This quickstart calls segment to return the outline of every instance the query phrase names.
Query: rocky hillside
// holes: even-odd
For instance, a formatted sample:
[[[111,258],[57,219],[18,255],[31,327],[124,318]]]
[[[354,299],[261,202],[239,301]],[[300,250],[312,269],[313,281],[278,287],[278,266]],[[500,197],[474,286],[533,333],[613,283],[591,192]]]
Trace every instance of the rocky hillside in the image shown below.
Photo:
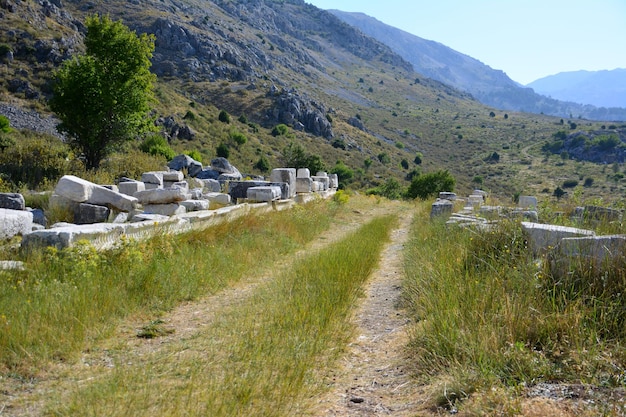
[[[470,93],[483,103],[501,109],[548,114],[560,117],[567,117],[574,115],[597,120],[626,120],[626,109],[617,107],[626,107],[625,102],[616,100],[608,101],[581,101],[582,92],[566,94],[557,94],[553,89],[551,95],[547,89],[531,89],[541,84],[534,84],[524,87],[512,80],[502,71],[493,69],[477,60],[454,50],[437,42],[427,40],[390,26],[362,13],[354,13],[335,10],[329,10],[336,16],[385,44],[414,65],[414,70],[429,77]],[[588,97],[591,95],[589,89],[585,89]],[[572,86],[576,91],[581,89]]]
[[[471,190],[477,185],[509,195],[532,184],[533,189],[553,189],[555,184],[548,174],[529,183],[531,152],[562,127],[558,120],[542,115],[507,112],[480,104],[469,94],[413,70],[413,65],[394,50],[331,14],[299,0],[120,0],[103,2],[70,0],[0,0],[0,49],[4,74],[0,81],[0,113],[8,116],[13,127],[50,132],[55,120],[50,119],[47,101],[51,92],[52,72],[65,60],[82,51],[86,17],[95,13],[108,14],[138,32],[154,33],[156,40],[152,69],[157,75],[155,117],[175,152],[197,151],[208,161],[216,156],[216,147],[226,144],[230,149],[229,159],[246,172],[261,174],[259,166],[280,167],[285,159],[285,147],[294,142],[329,168],[344,164],[354,172],[354,188],[376,187],[392,176],[403,186],[416,173],[448,168],[456,177],[459,190]],[[282,123],[290,127],[286,135],[273,135],[273,128]],[[226,124],[217,119],[222,110],[233,116]],[[233,138],[243,135],[248,139],[238,144]]]

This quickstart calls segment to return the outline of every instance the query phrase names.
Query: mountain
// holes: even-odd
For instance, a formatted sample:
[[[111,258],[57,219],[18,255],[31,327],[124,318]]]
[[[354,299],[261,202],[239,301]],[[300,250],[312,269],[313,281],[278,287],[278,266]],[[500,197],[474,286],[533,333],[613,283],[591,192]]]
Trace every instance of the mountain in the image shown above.
[[[612,70],[592,71],[580,71],[564,72],[539,79],[527,85],[539,93],[556,99],[594,105],[600,107],[626,107],[626,69],[616,69]]]
[[[106,1],[52,0],[31,1],[1,0],[0,5],[0,58],[3,74],[0,80],[0,112],[9,118],[12,126],[27,131],[42,131],[47,141],[58,140],[50,131],[48,99],[51,93],[52,74],[61,63],[84,50],[85,18],[95,13],[107,14],[139,33],[154,33],[156,41],[151,70],[156,74],[154,115],[162,134],[177,153],[194,152],[207,164],[225,146],[229,151],[229,160],[244,173],[266,176],[268,167],[282,167],[288,155],[298,147],[329,170],[346,165],[354,174],[351,187],[365,189],[396,179],[404,187],[416,173],[447,169],[457,178],[457,188],[462,195],[479,186],[501,195],[548,192],[558,186],[562,176],[580,176],[574,164],[544,160],[540,147],[557,132],[582,127],[596,131],[607,127],[590,121],[559,120],[545,115],[504,111],[479,103],[471,94],[414,71],[412,64],[386,45],[334,16],[301,0],[119,0]],[[112,167],[109,179],[119,175],[132,176],[146,165],[136,142],[119,154],[105,165]],[[602,166],[585,165],[585,175],[596,175],[596,182],[586,193],[603,193]],[[501,72],[488,71],[471,79],[486,85],[506,78]],[[58,160],[67,165],[66,151],[51,156],[46,172],[64,172],[52,163]],[[1,169],[10,149],[0,153],[0,180],[20,184]],[[477,71],[458,72],[449,61],[448,72],[460,79]],[[470,58],[453,54],[468,67],[480,66]],[[289,126],[285,135],[273,133],[278,124]],[[28,149],[16,159],[37,156],[38,152]],[[623,127],[610,124],[607,134]],[[517,91],[521,88],[509,82],[505,87]],[[34,145],[41,144],[40,136],[33,137]],[[30,137],[24,131],[17,139]],[[218,117],[224,111],[232,117]]]
[[[424,75],[470,93],[483,103],[500,109],[547,114],[560,117],[569,117],[573,116],[598,120],[626,120],[626,108],[617,108],[616,104],[605,105],[598,108],[588,103],[579,104],[576,100],[558,97],[553,94],[553,99],[537,93],[531,88],[522,86],[512,80],[502,71],[493,69],[477,60],[436,42],[424,39],[386,24],[363,13],[345,12],[337,10],[328,10],[345,22],[358,28],[366,34],[387,45],[394,51],[413,64],[415,70]]]

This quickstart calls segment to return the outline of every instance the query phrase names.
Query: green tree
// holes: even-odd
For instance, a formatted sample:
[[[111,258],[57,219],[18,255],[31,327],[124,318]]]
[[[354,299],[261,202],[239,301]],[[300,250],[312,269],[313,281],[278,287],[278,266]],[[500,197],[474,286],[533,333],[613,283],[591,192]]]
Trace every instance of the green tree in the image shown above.
[[[418,198],[424,200],[434,196],[443,191],[453,191],[456,181],[454,177],[446,169],[434,172],[420,175],[414,178],[413,179],[407,191],[407,197],[413,199]]]
[[[283,166],[294,168],[307,168],[314,174],[320,171],[324,171],[326,169],[325,165],[320,156],[316,155],[308,154],[300,144],[297,144],[292,141],[284,148],[281,160]]]
[[[337,160],[336,165],[329,171],[333,174],[337,174],[340,189],[345,189],[348,183],[353,179],[354,175],[354,171],[351,169],[341,161]]]
[[[148,114],[154,99],[153,86],[155,75],[150,72],[151,59],[154,48],[155,36],[145,34],[137,35],[119,21],[113,22],[110,18],[95,15],[86,19],[87,33],[85,39],[86,53],[67,61],[63,65],[55,74],[55,81],[50,106],[62,121],[57,128],[68,136],[68,145],[83,155],[87,169],[97,169],[103,159],[126,141],[140,137],[147,132],[154,130],[154,125]]]

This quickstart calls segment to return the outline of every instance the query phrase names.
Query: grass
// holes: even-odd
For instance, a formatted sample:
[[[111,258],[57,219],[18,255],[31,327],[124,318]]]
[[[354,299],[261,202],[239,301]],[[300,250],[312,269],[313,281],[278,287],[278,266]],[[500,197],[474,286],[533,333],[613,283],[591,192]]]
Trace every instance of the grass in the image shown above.
[[[260,259],[267,263],[293,252],[330,225],[333,218],[343,210],[334,202],[319,202],[297,207],[292,210],[260,216],[251,215],[201,232],[192,232],[179,236],[164,235],[147,242],[126,241],[110,252],[98,252],[87,244],[60,251],[49,249],[25,259],[26,271],[0,271],[0,370],[26,376],[33,375],[53,360],[71,360],[98,340],[108,335],[120,320],[133,314],[158,315],[184,300],[192,300],[202,294],[211,294],[236,281],[259,264]]]
[[[53,405],[47,412],[54,415],[187,415],[236,416],[301,415],[311,398],[323,388],[318,371],[333,362],[350,337],[349,314],[358,297],[362,295],[362,286],[376,265],[380,251],[395,220],[394,216],[378,217],[342,240],[306,257],[259,289],[241,304],[233,305],[217,312],[211,324],[197,334],[168,346],[146,357],[137,357],[130,366],[119,363],[111,373],[77,390],[68,398]]]
[[[412,332],[410,348],[417,374],[436,387],[432,400],[433,405],[454,409],[477,392],[488,392],[493,389],[500,390],[499,401],[493,403],[494,396],[485,395],[480,414],[494,414],[498,408],[517,408],[511,399],[520,388],[540,382],[559,382],[582,383],[605,387],[624,387],[626,371],[625,336],[623,329],[624,294],[623,264],[617,271],[607,272],[573,270],[563,279],[559,278],[546,262],[539,263],[532,257],[519,224],[505,221],[493,229],[482,232],[457,228],[447,228],[441,223],[427,222],[423,216],[417,216],[406,252],[406,301],[417,323]],[[609,283],[612,285],[588,285],[592,282]]]

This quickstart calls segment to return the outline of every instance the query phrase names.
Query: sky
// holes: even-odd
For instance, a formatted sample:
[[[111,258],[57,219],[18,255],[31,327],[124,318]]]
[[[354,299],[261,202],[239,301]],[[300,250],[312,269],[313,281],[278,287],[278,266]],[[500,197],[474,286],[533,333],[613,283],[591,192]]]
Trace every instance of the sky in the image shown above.
[[[352,12],[362,12],[385,23],[425,39],[433,40],[474,58],[495,69],[502,70],[512,79],[524,85],[543,77],[561,72],[583,70],[593,71],[626,68],[626,0],[397,0],[304,0],[322,9],[335,9]]]

